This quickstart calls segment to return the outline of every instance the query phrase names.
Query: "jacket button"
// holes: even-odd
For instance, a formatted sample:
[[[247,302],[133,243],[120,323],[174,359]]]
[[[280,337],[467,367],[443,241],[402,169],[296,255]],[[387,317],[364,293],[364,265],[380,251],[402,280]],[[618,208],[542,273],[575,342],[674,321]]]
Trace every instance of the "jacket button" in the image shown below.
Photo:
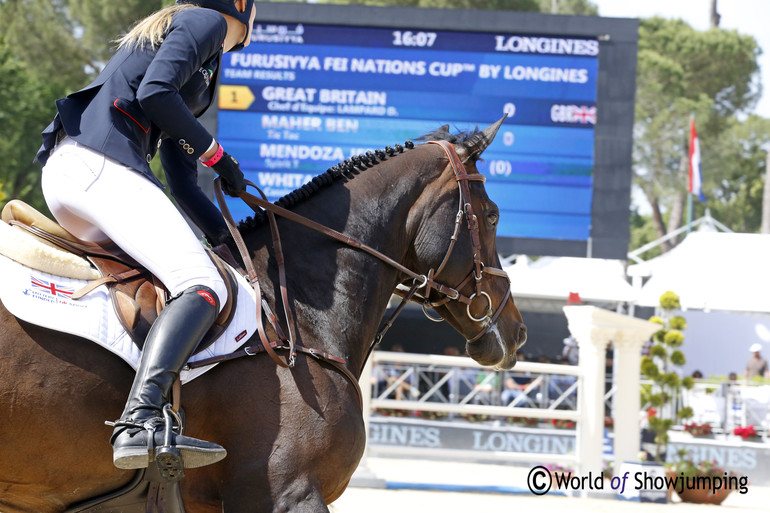
[[[192,148],[190,148],[187,150],[188,154],[192,154],[194,153],[194,149]]]
[[[152,155],[151,154],[147,154],[146,157],[146,162],[149,164],[150,163],[152,159]]]

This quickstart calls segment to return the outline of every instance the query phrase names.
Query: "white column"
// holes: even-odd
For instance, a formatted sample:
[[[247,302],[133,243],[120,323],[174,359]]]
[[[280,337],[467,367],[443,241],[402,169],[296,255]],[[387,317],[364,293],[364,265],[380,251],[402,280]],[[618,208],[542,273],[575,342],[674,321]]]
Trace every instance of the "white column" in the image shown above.
[[[639,450],[640,372],[640,357],[642,345],[661,327],[657,324],[591,306],[565,306],[564,310],[571,334],[578,340],[582,386],[579,402],[582,420],[578,423],[577,442],[580,475],[596,474],[602,470],[602,453],[604,422],[605,364],[606,349],[611,341],[615,348],[614,354],[616,378],[614,421],[614,453],[616,470],[623,461],[635,461]]]
[[[640,448],[640,439],[639,416],[641,407],[640,402],[640,370],[641,350],[649,335],[641,340],[635,332],[623,332],[626,338],[613,340],[615,364],[615,381],[616,390],[613,405],[614,431],[615,435],[614,443],[615,471],[618,472],[623,461],[636,461]],[[659,324],[655,331],[660,328]]]
[[[577,425],[577,454],[579,465],[578,471],[579,475],[598,474],[602,469],[602,455],[604,420],[604,401],[606,349],[614,332],[613,327],[604,327],[594,323],[594,315],[599,308],[591,306],[565,306],[564,310],[570,332],[578,342],[579,354],[579,364],[582,381],[578,399],[581,418]]]

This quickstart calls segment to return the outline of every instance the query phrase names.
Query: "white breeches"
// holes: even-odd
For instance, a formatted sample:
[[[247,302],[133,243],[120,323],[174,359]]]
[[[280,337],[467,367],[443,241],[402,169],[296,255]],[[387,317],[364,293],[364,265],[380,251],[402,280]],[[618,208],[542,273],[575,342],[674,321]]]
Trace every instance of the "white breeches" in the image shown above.
[[[173,297],[193,285],[207,286],[216,292],[222,308],[227,299],[227,292],[223,281],[197,237],[181,214],[161,189],[137,172],[66,137],[51,153],[42,173],[42,190],[47,203],[56,220],[69,232],[84,241],[99,242],[109,239],[161,280]]]

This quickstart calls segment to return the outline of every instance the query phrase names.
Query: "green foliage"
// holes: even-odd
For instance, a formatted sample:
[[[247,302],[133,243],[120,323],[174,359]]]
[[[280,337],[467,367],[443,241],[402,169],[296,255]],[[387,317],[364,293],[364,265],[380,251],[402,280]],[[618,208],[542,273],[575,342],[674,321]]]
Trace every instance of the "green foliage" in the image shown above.
[[[351,4],[360,5],[414,7],[425,8],[455,8],[484,10],[519,11],[538,12],[567,15],[599,15],[598,8],[591,0],[318,0],[317,3],[332,4]],[[297,1],[295,0],[278,0],[282,1]]]
[[[105,63],[115,46],[110,43],[138,19],[165,5],[171,4],[174,0],[126,0],[119,2],[104,2],[100,0],[0,0],[0,24],[3,28],[0,38],[0,152],[3,156],[3,165],[0,169],[0,178],[6,198],[0,198],[0,208],[5,200],[15,198],[23,200],[44,213],[49,214],[40,187],[40,164],[33,164],[33,159],[41,143],[40,133],[51,121],[55,113],[55,100],[85,86]]]
[[[743,120],[731,119],[727,121],[720,137],[708,142],[708,151],[702,150],[702,168],[717,171],[710,173],[704,172],[704,188],[707,193],[708,203],[697,205],[696,214],[701,215],[705,208],[709,208],[713,217],[737,232],[758,232],[761,226],[762,198],[766,171],[767,151],[767,142],[770,138],[770,120],[752,115]]]
[[[634,166],[635,182],[641,189],[652,208],[652,216],[642,222],[638,219],[632,226],[632,242],[649,238],[649,222],[653,224],[658,238],[682,225],[687,183],[687,151],[690,115],[695,115],[703,158],[704,187],[710,208],[724,200],[711,194],[711,189],[720,185],[725,173],[733,173],[731,161],[723,160],[720,165],[705,156],[713,152],[722,135],[736,123],[740,124],[738,116],[755,105],[760,93],[757,58],[761,51],[753,37],[740,34],[733,30],[716,29],[697,31],[681,20],[650,18],[640,22],[634,136]],[[745,187],[737,193],[737,198],[756,198],[755,181],[748,177],[744,182]],[[747,166],[758,162],[759,153],[755,151],[740,163]],[[729,185],[724,185],[724,195],[736,195]],[[751,214],[747,208],[737,212],[734,217]],[[739,132],[734,132],[733,143],[740,137]],[[747,175],[753,178],[757,172]]]
[[[474,9],[499,10],[526,11],[539,12],[539,0],[320,0],[316,3],[382,6],[416,7],[425,8],[451,8]]]
[[[679,350],[671,351],[670,357],[671,363],[674,365],[681,366],[685,364],[686,360],[683,352]]]
[[[640,214],[638,209],[632,206],[630,217],[630,228],[629,251],[635,250],[659,238],[652,216]],[[638,256],[646,260],[658,256],[662,253],[660,246],[655,246]]]
[[[658,342],[650,347],[648,356],[642,356],[640,369],[642,375],[653,384],[642,388],[641,397],[643,408],[658,408],[652,413],[648,410],[648,426],[656,435],[656,460],[660,461],[668,440],[667,432],[674,424],[674,418],[688,418],[692,416],[692,409],[683,408],[674,412],[681,387],[691,389],[695,381],[690,377],[680,379],[675,369],[687,363],[683,351],[674,348],[681,346],[684,340],[684,334],[678,329],[673,329],[674,324],[683,330],[687,322],[680,316],[671,315],[673,310],[680,308],[679,296],[673,292],[669,291],[661,295],[660,300],[661,315],[650,318],[651,321],[664,327],[652,336]],[[658,410],[664,413],[658,415]]]
[[[660,300],[660,307],[664,310],[668,311],[681,308],[679,296],[673,292],[667,291],[661,295]]]
[[[43,212],[47,212],[40,188],[40,166],[32,162],[41,141],[39,133],[50,121],[53,115],[53,101],[60,89],[50,82],[37,79],[12,51],[11,45],[0,35],[0,153],[3,157],[3,164],[0,168],[0,181],[3,185],[4,198],[0,199],[0,208],[5,200],[16,198],[22,199]]]
[[[598,7],[594,3],[589,0],[539,0],[541,12],[545,13],[569,15],[588,15],[597,16],[599,13]]]
[[[664,343],[671,347],[677,347],[681,346],[684,340],[684,335],[679,330],[675,330],[671,329],[665,333],[663,339]]]
[[[114,51],[115,45],[111,43],[119,36],[126,33],[135,23],[149,14],[174,3],[173,0],[122,0],[118,2],[106,2],[102,0],[69,0],[69,14],[79,27],[83,27],[82,44],[92,60],[96,62],[107,62]]]
[[[687,326],[686,320],[680,316],[674,316],[669,319],[669,327],[673,329],[680,330],[685,330]]]

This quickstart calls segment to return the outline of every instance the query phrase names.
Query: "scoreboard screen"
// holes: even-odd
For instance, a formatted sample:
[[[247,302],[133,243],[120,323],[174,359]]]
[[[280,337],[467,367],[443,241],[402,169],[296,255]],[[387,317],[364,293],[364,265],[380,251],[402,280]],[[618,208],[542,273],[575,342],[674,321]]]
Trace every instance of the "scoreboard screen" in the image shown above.
[[[249,48],[224,55],[218,94],[217,139],[238,159],[247,178],[257,184],[273,202],[340,161],[367,151],[415,139],[448,123],[451,132],[485,127],[501,118],[504,113],[508,116],[477,168],[487,176],[486,191],[501,209],[499,238],[587,242],[591,238],[595,182],[595,155],[601,46],[598,36],[568,35],[552,32],[445,30],[435,27],[355,24],[299,21],[261,21],[258,14]],[[252,212],[239,201],[228,201],[234,217],[243,219]]]

